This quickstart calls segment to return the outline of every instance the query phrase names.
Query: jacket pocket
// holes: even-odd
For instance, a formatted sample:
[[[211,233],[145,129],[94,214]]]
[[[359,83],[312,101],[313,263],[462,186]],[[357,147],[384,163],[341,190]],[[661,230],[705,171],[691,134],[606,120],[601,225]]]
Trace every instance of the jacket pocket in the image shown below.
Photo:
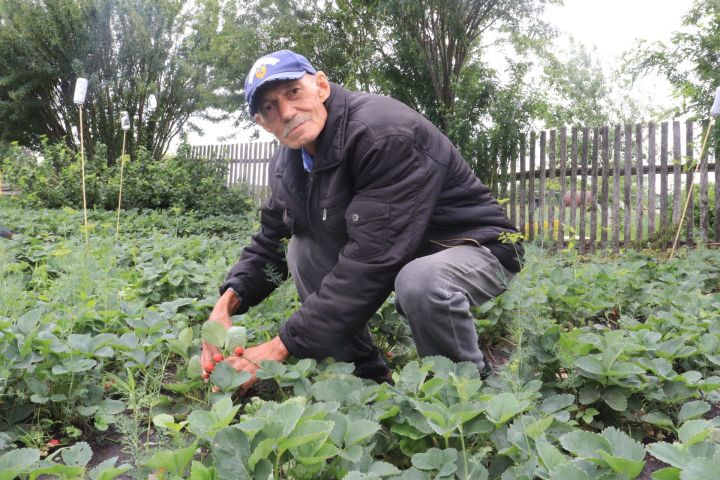
[[[345,213],[348,207],[348,196],[345,192],[332,196],[320,200],[319,204],[320,208],[319,215],[323,228],[332,234],[336,235],[340,234],[345,236],[346,230]]]
[[[350,241],[346,248],[346,255],[358,259],[367,258],[386,251],[389,233],[390,203],[370,200],[355,200],[350,203],[345,214],[345,220]]]

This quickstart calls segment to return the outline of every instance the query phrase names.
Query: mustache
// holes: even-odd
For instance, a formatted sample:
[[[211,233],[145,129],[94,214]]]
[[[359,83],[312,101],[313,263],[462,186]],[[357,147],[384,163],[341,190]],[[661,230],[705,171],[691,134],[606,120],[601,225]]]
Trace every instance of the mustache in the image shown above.
[[[286,138],[290,133],[293,129],[305,122],[310,120],[310,115],[305,115],[294,118],[286,123],[283,133],[283,137]]]

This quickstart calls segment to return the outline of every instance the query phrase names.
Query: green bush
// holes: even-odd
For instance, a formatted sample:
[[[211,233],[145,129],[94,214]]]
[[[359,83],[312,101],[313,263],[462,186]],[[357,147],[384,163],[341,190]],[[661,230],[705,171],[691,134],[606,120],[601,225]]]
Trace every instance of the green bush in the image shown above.
[[[183,144],[175,155],[170,155],[157,162],[145,149],[138,149],[131,158],[127,156],[123,176],[123,208],[152,209],[165,209],[172,208],[204,214],[240,213],[252,208],[252,202],[241,187],[230,188],[226,185],[227,165],[221,160],[199,161],[190,157],[189,145]],[[78,208],[82,207],[80,155],[64,144],[51,144],[44,140],[40,152],[36,153],[14,144],[9,145],[0,164],[6,181],[22,192],[18,200],[26,206],[52,208],[67,206]],[[116,209],[120,182],[120,165],[107,166],[107,149],[99,143],[92,158],[86,158],[85,167],[87,208]]]

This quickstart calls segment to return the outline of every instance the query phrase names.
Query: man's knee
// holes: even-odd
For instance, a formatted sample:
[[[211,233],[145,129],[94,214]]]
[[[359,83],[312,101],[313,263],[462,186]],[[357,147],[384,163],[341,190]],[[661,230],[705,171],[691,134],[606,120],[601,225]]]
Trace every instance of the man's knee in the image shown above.
[[[421,305],[439,291],[438,279],[431,272],[427,264],[420,259],[417,259],[410,262],[401,269],[395,280],[395,290],[396,302],[401,308],[405,310],[409,307]]]

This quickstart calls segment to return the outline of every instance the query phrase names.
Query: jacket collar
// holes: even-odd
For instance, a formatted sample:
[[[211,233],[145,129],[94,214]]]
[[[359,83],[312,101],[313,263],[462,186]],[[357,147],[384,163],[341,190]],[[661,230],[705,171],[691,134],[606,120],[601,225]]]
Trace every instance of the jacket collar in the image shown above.
[[[347,118],[347,100],[348,92],[343,88],[337,84],[331,83],[331,92],[329,97],[324,103],[328,113],[325,125],[317,139],[317,148],[314,162],[313,171],[318,171],[334,167],[342,161],[341,154],[345,141]]]

